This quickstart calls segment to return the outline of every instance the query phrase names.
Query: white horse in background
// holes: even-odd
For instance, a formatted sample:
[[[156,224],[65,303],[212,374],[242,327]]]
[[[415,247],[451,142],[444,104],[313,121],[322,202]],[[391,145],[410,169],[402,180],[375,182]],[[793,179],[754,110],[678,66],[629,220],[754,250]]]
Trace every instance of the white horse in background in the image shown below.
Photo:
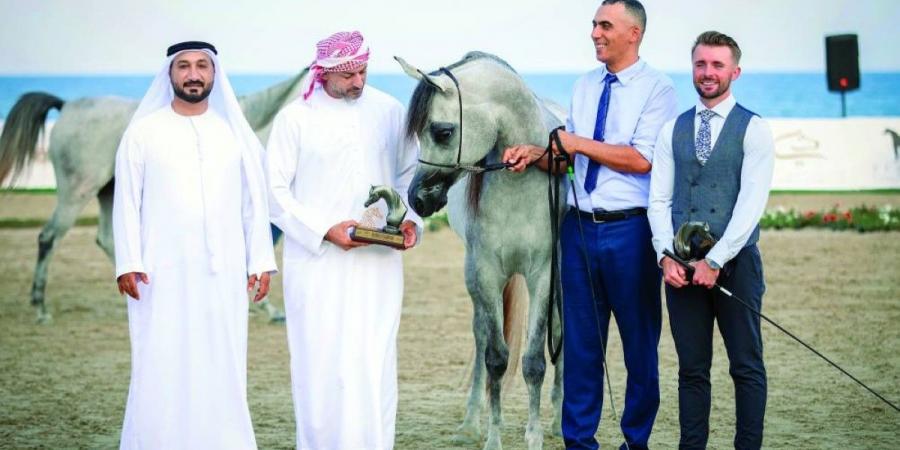
[[[60,114],[50,136],[48,153],[55,172],[57,204],[50,219],[43,228],[38,239],[38,254],[33,280],[31,303],[36,309],[38,323],[48,323],[51,319],[44,300],[50,259],[58,242],[73,225],[79,214],[92,198],[98,198],[100,209],[96,242],[110,259],[114,259],[111,215],[112,211],[114,162],[118,144],[131,117],[138,105],[138,101],[116,97],[101,97],[83,98],[68,102],[50,94],[33,92],[23,95],[12,108],[0,136],[0,180],[17,177],[34,157],[36,143],[50,109],[60,109]],[[266,143],[275,114],[301,93],[303,79],[308,70],[304,69],[300,74],[259,92],[239,98],[244,115],[262,142]],[[267,301],[260,305],[273,321],[283,321],[284,315]]]

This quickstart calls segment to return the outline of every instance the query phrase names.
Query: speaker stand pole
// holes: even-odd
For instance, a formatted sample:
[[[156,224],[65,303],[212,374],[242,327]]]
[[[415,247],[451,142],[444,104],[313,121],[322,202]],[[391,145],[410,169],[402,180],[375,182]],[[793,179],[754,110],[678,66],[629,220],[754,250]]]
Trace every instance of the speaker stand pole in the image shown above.
[[[841,93],[842,116],[842,117],[846,118],[847,114],[846,113],[846,103],[845,96],[846,92],[842,90]]]

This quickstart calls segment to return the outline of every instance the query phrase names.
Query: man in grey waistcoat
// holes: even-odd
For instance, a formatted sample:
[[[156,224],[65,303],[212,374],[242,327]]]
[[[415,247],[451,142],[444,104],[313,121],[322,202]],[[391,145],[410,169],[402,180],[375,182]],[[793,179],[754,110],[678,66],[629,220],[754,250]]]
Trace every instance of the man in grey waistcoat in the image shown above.
[[[737,302],[712,289],[716,282],[760,310],[765,289],[760,253],[756,245],[759,235],[758,223],[767,202],[774,162],[774,144],[769,126],[760,117],[736,102],[729,85],[740,76],[740,49],[732,37],[713,31],[700,34],[692,49],[693,81],[700,98],[696,105],[665,125],[660,132],[653,158],[648,216],[653,234],[653,242],[666,284],[666,296],[671,328],[679,360],[679,400],[680,448],[706,448],[708,438],[711,395],[710,376],[713,324],[717,321],[728,355],[736,402],[736,430],[733,446],[738,449],[757,449],[761,447],[767,388],[759,317]],[[707,222],[717,242],[702,259],[694,263],[694,276],[689,280],[684,269],[661,252],[673,249],[674,230],[691,221]]]

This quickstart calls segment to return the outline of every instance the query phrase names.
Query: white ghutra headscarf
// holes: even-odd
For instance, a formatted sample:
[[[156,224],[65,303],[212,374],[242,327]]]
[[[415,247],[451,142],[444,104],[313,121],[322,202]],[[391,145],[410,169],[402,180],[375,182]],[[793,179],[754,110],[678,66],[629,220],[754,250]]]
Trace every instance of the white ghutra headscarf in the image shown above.
[[[224,68],[218,59],[215,47],[205,42],[190,41],[172,45],[167,52],[167,60],[154,79],[131,119],[129,127],[142,118],[164,107],[169,107],[173,101],[175,96],[170,76],[170,67],[175,57],[185,51],[203,51],[210,57],[214,65],[214,74],[213,87],[208,97],[208,107],[226,120],[230,127],[241,153],[242,167],[252,205],[252,224],[244,227],[245,242],[248,249],[272,248],[271,228],[268,219],[267,190],[263,162],[263,147],[244,116],[227,76]],[[250,274],[259,274],[275,266],[274,254],[270,252],[263,252],[264,257],[257,261],[252,257],[255,252],[247,251],[247,269]],[[219,265],[213,260],[213,269]],[[241,202],[241,198],[233,201]]]

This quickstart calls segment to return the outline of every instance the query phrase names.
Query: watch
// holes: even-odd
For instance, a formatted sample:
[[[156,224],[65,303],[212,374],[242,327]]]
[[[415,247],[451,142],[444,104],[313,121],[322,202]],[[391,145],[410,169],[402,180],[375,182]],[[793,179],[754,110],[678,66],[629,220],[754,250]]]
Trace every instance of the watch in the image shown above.
[[[720,270],[721,266],[710,258],[705,258],[704,260],[709,267],[714,270]]]

